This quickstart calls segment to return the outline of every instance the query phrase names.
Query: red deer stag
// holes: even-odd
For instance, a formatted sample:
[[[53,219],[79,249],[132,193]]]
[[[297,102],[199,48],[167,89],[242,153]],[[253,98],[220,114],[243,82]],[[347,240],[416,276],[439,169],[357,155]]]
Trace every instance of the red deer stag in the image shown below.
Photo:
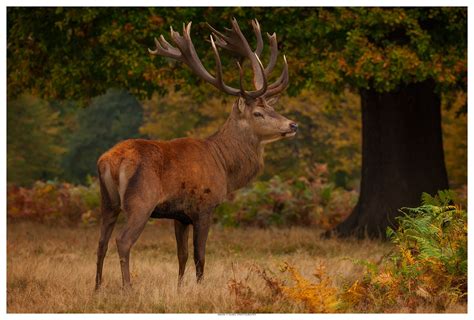
[[[179,269],[178,284],[182,280],[188,255],[188,235],[191,224],[193,228],[194,259],[198,283],[203,278],[206,242],[214,208],[226,199],[229,193],[248,184],[262,168],[264,144],[284,138],[294,136],[298,125],[277,113],[273,108],[278,96],[288,85],[288,68],[285,56],[283,70],[279,78],[273,84],[267,84],[267,80],[276,63],[278,53],[276,35],[269,35],[270,57],[268,65],[264,67],[259,59],[263,48],[263,42],[258,21],[251,21],[256,38],[256,51],[252,50],[234,18],[231,29],[220,32],[211,27],[210,40],[216,61],[216,75],[212,76],[204,67],[196,52],[190,36],[191,22],[183,28],[183,36],[171,29],[171,38],[177,47],[169,44],[162,36],[155,40],[156,48],[151,54],[164,56],[183,62],[197,75],[223,92],[238,97],[226,122],[216,133],[205,139],[183,138],[166,141],[155,141],[140,139],[127,140],[119,143],[101,156],[98,161],[98,170],[100,181],[102,223],[97,255],[96,289],[101,286],[103,263],[110,237],[120,211],[127,215],[127,223],[116,239],[121,267],[123,287],[130,288],[129,256],[131,248],[143,230],[149,218],[163,218],[174,219]],[[237,62],[240,73],[240,89],[234,88],[224,84],[221,62],[217,47],[233,52],[249,60],[252,68],[255,90],[249,92],[243,88],[243,72],[241,64]]]

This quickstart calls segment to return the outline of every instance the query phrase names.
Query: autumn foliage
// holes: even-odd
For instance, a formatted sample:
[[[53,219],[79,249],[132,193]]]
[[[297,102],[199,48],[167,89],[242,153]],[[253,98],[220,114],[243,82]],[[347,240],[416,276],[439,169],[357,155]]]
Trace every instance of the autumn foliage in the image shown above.
[[[90,180],[87,186],[53,182],[37,182],[30,188],[21,187],[13,185],[8,186],[8,196],[7,209],[8,217],[15,220],[24,219],[47,223],[65,223],[73,225],[77,225],[81,222],[87,224],[95,222],[99,214],[99,187],[96,179]]]
[[[268,227],[273,225],[289,227],[296,225],[315,226],[326,229],[333,227],[349,215],[357,199],[357,193],[336,187],[333,183],[328,181],[328,172],[327,165],[316,164],[311,168],[307,169],[306,175],[298,177],[285,179],[275,176],[267,181],[257,181],[249,187],[234,193],[230,199],[217,208],[215,216],[218,221],[227,226],[247,226]]]

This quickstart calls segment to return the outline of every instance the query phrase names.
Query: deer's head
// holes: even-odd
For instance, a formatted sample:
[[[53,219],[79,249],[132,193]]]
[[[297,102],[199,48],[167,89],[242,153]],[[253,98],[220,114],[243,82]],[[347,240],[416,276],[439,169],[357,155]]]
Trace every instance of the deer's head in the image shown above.
[[[274,108],[280,94],[288,86],[288,66],[285,56],[283,69],[280,76],[275,82],[268,84],[267,80],[276,65],[278,53],[276,34],[268,35],[270,46],[270,60],[265,68],[261,62],[260,57],[263,50],[263,42],[259,24],[256,20],[252,21],[253,30],[257,41],[255,50],[252,50],[234,17],[231,22],[233,28],[220,32],[210,26],[211,32],[210,39],[216,62],[216,75],[212,76],[204,67],[197,54],[190,37],[191,22],[183,27],[183,36],[171,29],[171,37],[176,47],[168,43],[162,35],[155,42],[156,46],[155,50],[148,50],[151,54],[160,55],[178,60],[189,66],[191,70],[201,78],[227,94],[239,97],[234,103],[230,119],[237,121],[238,125],[242,130],[255,136],[263,143],[271,142],[296,135],[297,124],[276,112]],[[223,80],[221,61],[217,47],[233,52],[239,56],[241,61],[237,63],[240,74],[240,88],[234,88],[225,84]],[[254,91],[248,91],[244,89],[243,80],[244,74],[241,63],[246,59],[250,62],[253,74]]]

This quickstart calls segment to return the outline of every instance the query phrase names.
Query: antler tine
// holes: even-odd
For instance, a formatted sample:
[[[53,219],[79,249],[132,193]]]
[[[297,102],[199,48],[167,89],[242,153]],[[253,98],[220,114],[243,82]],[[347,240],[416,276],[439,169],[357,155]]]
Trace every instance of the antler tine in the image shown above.
[[[158,38],[154,38],[155,46],[156,47],[155,50],[150,50],[152,49],[148,48],[148,51],[150,54],[157,55],[159,54],[159,49],[162,49],[163,50],[163,48],[161,48],[160,42],[156,39]]]
[[[264,96],[268,89],[267,81],[266,77],[263,77],[262,88],[259,89],[255,91],[247,91],[244,89],[243,82],[244,73],[240,63],[237,60],[237,65],[239,69],[240,77],[240,82],[239,80],[240,86],[241,94],[244,98],[249,99],[247,98],[255,99],[259,97]],[[257,55],[255,54],[256,59],[262,72],[264,71],[264,69],[263,65]]]
[[[206,24],[211,31],[214,35],[216,38],[217,39],[221,38],[223,39],[227,37],[222,33],[213,27],[207,22],[206,23]]]
[[[155,37],[155,42],[157,46],[159,45],[163,48],[167,50],[174,47],[170,44],[169,44],[163,36],[164,35],[160,35],[159,39],[157,40]]]
[[[226,85],[223,81],[223,76],[221,60],[215,43],[213,38],[210,34],[210,39],[212,48],[215,56],[216,68],[216,84],[214,84],[217,88],[227,93],[232,95],[236,95],[236,89],[230,87]]]
[[[260,57],[263,50],[263,41],[261,33],[260,26],[257,19],[253,19],[255,20],[252,20],[252,24],[257,41],[255,52],[256,53],[258,57]]]
[[[260,69],[260,71],[262,75],[262,84],[261,88],[256,90],[256,91],[251,92],[247,92],[248,95],[254,98],[257,98],[265,95],[268,89],[267,77],[266,77],[264,73],[264,69],[263,65],[261,61],[256,53],[254,53],[255,57],[256,60]]]
[[[222,83],[222,78],[223,80],[222,73],[222,66],[219,54],[214,41],[212,34],[210,36],[211,45],[215,56],[216,68],[216,80],[220,83]]]
[[[276,64],[278,53],[278,45],[277,41],[276,32],[271,35],[267,33],[268,39],[269,37],[270,47],[271,51],[270,60],[266,68],[265,69],[265,75],[268,77],[270,75],[274,68]]]
[[[283,57],[284,59],[284,66],[281,74],[279,78],[272,84],[268,86],[268,89],[265,95],[266,97],[270,97],[281,93],[287,86],[289,82],[288,64],[287,61],[285,54]]]
[[[241,94],[245,97],[247,97],[246,92],[244,88],[243,82],[244,74],[243,70],[240,63],[238,61],[236,62],[239,70],[239,80],[240,90]]]
[[[240,55],[246,57],[247,52],[242,44],[242,39],[235,31],[234,25],[232,28],[224,28],[224,33],[219,31],[213,27],[208,23],[206,23],[209,28],[216,39],[216,44],[220,47],[229,51],[238,53]],[[243,39],[245,37],[242,35]]]
[[[161,34],[159,39],[155,38],[154,37],[155,46],[155,50],[148,49],[149,53],[155,55],[161,55],[178,60],[182,61],[182,56],[179,50],[171,45],[166,41],[162,35]]]

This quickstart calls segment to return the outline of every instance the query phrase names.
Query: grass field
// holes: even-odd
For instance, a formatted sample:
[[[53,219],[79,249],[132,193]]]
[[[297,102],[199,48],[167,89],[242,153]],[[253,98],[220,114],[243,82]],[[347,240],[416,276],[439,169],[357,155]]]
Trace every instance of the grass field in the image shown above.
[[[168,220],[148,225],[132,250],[131,256],[132,292],[122,292],[119,262],[114,240],[117,228],[112,237],[104,267],[104,287],[96,294],[93,289],[94,285],[97,240],[99,235],[99,227],[69,228],[48,226],[31,222],[9,223],[7,239],[7,312],[12,313],[92,313],[100,312],[121,313],[198,313],[267,312],[305,312],[302,306],[295,302],[266,299],[269,295],[265,281],[253,270],[257,267],[280,277],[279,267],[285,262],[292,264],[305,276],[309,278],[320,261],[327,266],[327,272],[334,279],[336,287],[362,276],[363,268],[346,258],[378,260],[391,250],[390,244],[367,240],[320,240],[320,232],[303,228],[281,229],[227,229],[217,226],[211,228],[207,249],[204,283],[196,284],[192,254],[188,260],[183,286],[178,291],[177,284],[178,265],[172,224]],[[231,280],[246,282],[255,296],[261,296],[259,304],[247,309],[228,286]],[[466,312],[466,305],[455,305],[450,312]],[[398,309],[391,312],[408,312],[408,310]],[[373,312],[368,305],[367,312]],[[425,309],[418,312],[431,312]]]

